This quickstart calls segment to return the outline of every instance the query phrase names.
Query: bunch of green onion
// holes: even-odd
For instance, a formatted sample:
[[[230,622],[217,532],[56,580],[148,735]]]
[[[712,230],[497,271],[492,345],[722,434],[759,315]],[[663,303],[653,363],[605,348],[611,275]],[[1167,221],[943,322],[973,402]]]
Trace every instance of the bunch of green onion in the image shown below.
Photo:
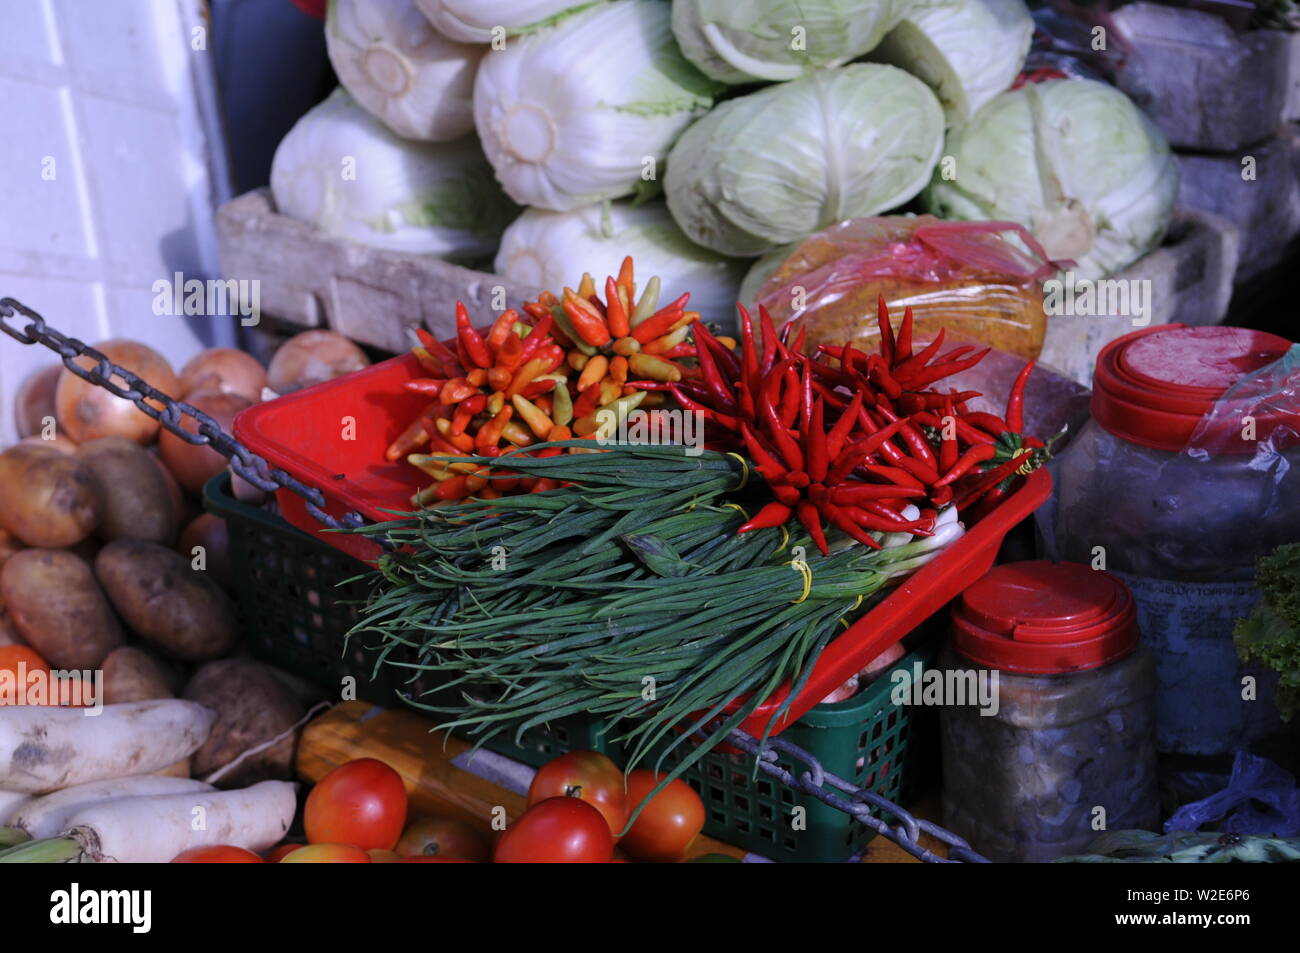
[[[448,716],[441,727],[463,730],[479,744],[506,730],[520,735],[532,727],[581,712],[602,718],[606,734],[625,745],[628,770],[657,750],[656,770],[679,745],[692,745],[662,783],[667,784],[711,750],[787,680],[793,688],[766,727],[779,724],[827,643],[894,578],[926,562],[962,532],[947,513],[931,538],[883,539],[879,552],[854,544],[821,558],[809,540],[775,528],[735,534],[762,501],[758,478],[739,456],[705,452],[693,457],[673,446],[607,446],[604,453],[512,458],[511,470],[571,484],[550,492],[449,505],[410,514],[361,531],[398,547],[380,560],[370,599],[351,635],[367,634],[380,663],[442,679],[436,691],[406,698],[412,706]]]

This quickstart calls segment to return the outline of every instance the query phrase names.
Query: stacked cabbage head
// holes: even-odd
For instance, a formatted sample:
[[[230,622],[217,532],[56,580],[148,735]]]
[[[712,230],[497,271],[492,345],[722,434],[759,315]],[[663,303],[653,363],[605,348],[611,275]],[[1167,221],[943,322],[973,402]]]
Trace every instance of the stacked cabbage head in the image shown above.
[[[901,70],[881,64],[854,64],[767,88],[723,103],[688,129],[670,153],[665,186],[669,207],[689,239],[727,255],[757,256],[842,219],[874,215],[896,207],[918,194],[929,180],[943,146],[944,118],[939,101],[924,83]]]
[[[1106,84],[1084,80],[1051,80],[1003,93],[981,108],[970,122],[950,135],[945,153],[954,161],[941,164],[925,198],[930,210],[946,219],[1009,220],[1021,223],[1037,237],[1050,257],[1074,259],[1074,277],[1095,279],[1120,270],[1160,244],[1169,223],[1178,187],[1177,167],[1163,135],[1124,94]]]
[[[563,213],[529,208],[504,231],[494,270],[527,291],[560,290],[586,271],[597,277],[617,274],[624,255],[632,255],[639,274],[659,276],[664,300],[671,300],[686,292],[691,292],[690,308],[699,311],[704,320],[730,326],[734,321],[738,287],[747,263],[722,257],[687,240],[663,204],[658,202],[634,207],[628,202],[614,202]]]
[[[448,143],[421,143],[400,139],[341,89],[303,116],[285,137],[276,151],[271,172],[271,189],[279,212],[310,223],[331,234],[387,249],[465,259],[488,257],[495,251],[502,230],[518,211],[501,191],[473,135]]]
[[[643,191],[657,182],[661,164],[679,133],[711,107],[718,86],[683,59],[672,36],[669,6],[659,0],[619,0],[564,17],[557,25],[514,40],[483,58],[474,90],[475,121],[482,144],[506,192],[521,204],[562,211]]]
[[[925,0],[674,0],[672,26],[684,55],[710,77],[729,84],[792,80],[821,68],[841,65],[872,50],[909,10]]]

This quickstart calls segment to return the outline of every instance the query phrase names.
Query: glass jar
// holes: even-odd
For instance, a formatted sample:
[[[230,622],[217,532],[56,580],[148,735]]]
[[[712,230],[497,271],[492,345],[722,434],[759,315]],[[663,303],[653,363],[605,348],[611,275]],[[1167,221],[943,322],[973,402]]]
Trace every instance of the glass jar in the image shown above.
[[[975,691],[976,704],[962,704],[950,694],[942,711],[943,823],[992,861],[1040,862],[1079,852],[1105,830],[1155,829],[1159,814],[1154,737],[1155,670],[1151,655],[1139,646],[1134,599],[1120,580],[1082,565],[1033,561],[999,565],[966,590],[953,611],[953,639],[940,662],[952,694],[960,686],[973,686],[983,679],[992,691]]]
[[[1173,767],[1224,770],[1235,750],[1269,738],[1289,743],[1271,698],[1276,674],[1239,663],[1232,640],[1233,627],[1259,600],[1254,581],[1254,560],[1279,545],[1300,538],[1300,420],[1295,413],[1295,365],[1284,359],[1291,344],[1279,337],[1245,329],[1170,325],[1144,330],[1111,342],[1098,357],[1089,423],[1053,465],[1055,501],[1038,516],[1048,555],[1110,570],[1125,580],[1137,600],[1139,628],[1157,663],[1157,746]]]

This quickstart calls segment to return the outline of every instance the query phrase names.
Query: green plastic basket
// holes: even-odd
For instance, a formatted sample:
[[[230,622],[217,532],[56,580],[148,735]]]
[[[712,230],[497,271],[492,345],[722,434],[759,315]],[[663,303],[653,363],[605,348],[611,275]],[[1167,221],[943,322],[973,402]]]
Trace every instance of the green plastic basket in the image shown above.
[[[250,652],[265,661],[342,693],[346,677],[354,680],[355,697],[382,706],[402,705],[404,696],[422,699],[438,689],[425,675],[413,679],[393,664],[375,667],[377,655],[360,636],[348,641],[345,635],[358,619],[359,604],[368,596],[368,583],[356,577],[367,569],[363,563],[297,529],[272,512],[237,500],[231,493],[229,476],[224,472],[207,481],[203,494],[205,508],[226,521],[229,539],[229,553],[243,629]],[[517,744],[512,734],[501,733],[486,741],[482,747],[534,766],[574,749],[603,750],[603,739],[598,736],[595,720],[573,715],[525,732]],[[412,661],[412,656],[389,655],[392,661]]]
[[[893,673],[931,664],[935,653],[928,647],[911,652],[859,694],[845,701],[818,705],[781,733],[780,738],[813,755],[827,771],[907,808],[923,794],[937,746],[937,720],[930,708],[894,705],[890,699]],[[750,755],[714,750],[701,759],[681,776],[701,795],[707,814],[704,833],[778,862],[844,862],[855,856],[876,833],[848,814],[755,772]],[[797,776],[807,769],[805,763],[782,756],[779,763]],[[678,749],[667,756],[660,769],[668,771],[678,758]],[[795,808],[804,807],[803,829],[795,829]],[[644,768],[656,764],[657,751],[641,763]]]

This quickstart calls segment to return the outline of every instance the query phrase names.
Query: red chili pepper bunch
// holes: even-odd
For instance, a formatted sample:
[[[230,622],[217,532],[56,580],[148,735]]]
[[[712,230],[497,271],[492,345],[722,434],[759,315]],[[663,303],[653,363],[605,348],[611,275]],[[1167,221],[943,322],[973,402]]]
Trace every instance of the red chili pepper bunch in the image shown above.
[[[741,531],[781,525],[794,515],[823,553],[828,552],[823,523],[829,523],[865,545],[879,546],[869,532],[929,533],[938,508],[952,503],[965,508],[1032,461],[1025,457],[1029,447],[999,435],[1021,428],[1020,403],[1031,365],[1019,377],[1007,410],[1014,427],[990,415],[967,414],[965,404],[978,392],[942,393],[929,388],[944,378],[975,365],[989,352],[963,346],[940,355],[944,335],[914,354],[912,350],[912,314],[908,309],[896,340],[883,299],[880,303],[881,344],[879,353],[867,354],[848,345],[818,350],[838,361],[837,365],[802,354],[802,331],[792,344],[775,332],[769,314],[761,307],[762,345],[756,345],[750,313],[740,307],[742,335],[738,356],[698,324],[694,332],[698,369],[686,380],[664,386],[685,408],[700,411],[712,425],[711,443],[724,449],[741,443],[776,496]],[[910,521],[900,511],[914,500],[922,514]],[[1000,423],[998,435],[982,430],[987,415]],[[999,467],[991,474],[981,472],[985,463]]]

